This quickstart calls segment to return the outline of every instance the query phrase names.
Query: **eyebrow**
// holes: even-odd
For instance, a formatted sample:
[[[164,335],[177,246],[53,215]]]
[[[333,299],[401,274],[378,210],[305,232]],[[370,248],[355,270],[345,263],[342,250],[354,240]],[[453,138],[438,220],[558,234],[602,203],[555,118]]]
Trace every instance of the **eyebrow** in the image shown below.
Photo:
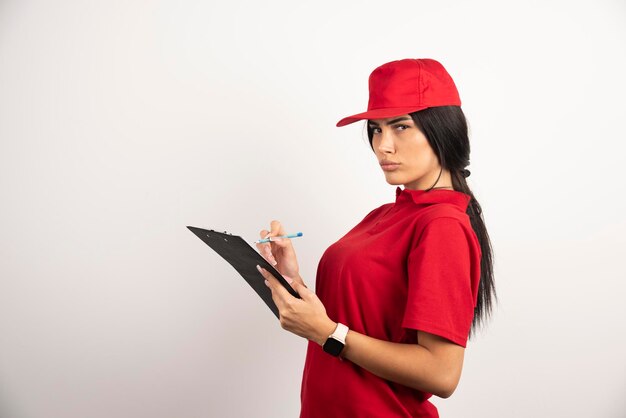
[[[388,126],[398,122],[408,120],[413,120],[409,117],[405,116],[406,117],[402,117],[394,119],[385,123]],[[371,121],[368,121],[369,126],[379,126],[379,124],[375,122]]]

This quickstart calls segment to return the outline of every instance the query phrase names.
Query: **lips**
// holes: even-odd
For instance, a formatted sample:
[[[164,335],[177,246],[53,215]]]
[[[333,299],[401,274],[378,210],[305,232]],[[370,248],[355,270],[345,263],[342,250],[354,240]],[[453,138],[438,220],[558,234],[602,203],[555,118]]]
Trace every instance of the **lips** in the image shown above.
[[[380,165],[384,167],[387,166],[397,166],[401,164],[399,163],[394,162],[390,161],[384,160],[380,162]]]
[[[397,163],[389,161],[381,161],[380,164],[383,170],[386,171],[393,171],[397,169],[399,167],[400,163]]]

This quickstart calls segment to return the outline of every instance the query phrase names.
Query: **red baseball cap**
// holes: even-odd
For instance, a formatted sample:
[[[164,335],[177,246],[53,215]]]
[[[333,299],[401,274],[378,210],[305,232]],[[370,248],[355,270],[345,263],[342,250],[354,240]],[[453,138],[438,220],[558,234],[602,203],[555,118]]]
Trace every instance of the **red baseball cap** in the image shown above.
[[[365,119],[387,118],[417,111],[432,107],[453,105],[460,106],[461,100],[453,80],[441,63],[433,59],[422,58],[424,59],[405,59],[389,62],[376,68],[369,76],[369,99],[367,111],[340,119],[336,126],[341,127]]]

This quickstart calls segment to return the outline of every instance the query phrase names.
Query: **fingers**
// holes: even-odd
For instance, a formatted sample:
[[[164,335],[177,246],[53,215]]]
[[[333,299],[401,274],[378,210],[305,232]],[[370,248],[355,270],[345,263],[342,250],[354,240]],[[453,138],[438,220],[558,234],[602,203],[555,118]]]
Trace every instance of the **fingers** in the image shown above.
[[[279,221],[275,220],[272,220],[270,224],[270,235],[273,236],[285,235],[286,233],[282,225]]]
[[[273,292],[280,293],[283,299],[294,298],[272,274],[263,268],[257,265],[257,269],[265,279],[265,283]],[[283,274],[283,277],[302,299],[308,299],[311,295],[315,295],[315,293],[309,289],[304,283],[293,279]]]
[[[315,294],[314,292],[309,289],[308,288],[302,281],[302,283],[294,280],[295,281],[290,282],[290,284],[303,300],[307,300],[310,296]],[[288,277],[284,276],[282,276],[286,278]]]
[[[281,293],[290,297],[292,297],[282,284],[278,282],[278,279],[269,272],[263,268],[257,265],[257,269],[266,280],[266,284],[274,291]],[[283,276],[292,287],[293,288],[295,283],[294,280],[286,276]]]
[[[271,243],[257,243],[256,246],[259,252],[265,259],[269,263],[274,266],[278,263],[275,259],[271,250]],[[270,236],[272,234],[268,231],[264,229],[260,231],[260,236],[262,240]]]
[[[278,281],[273,275],[261,267],[257,265],[256,267],[259,272],[265,279],[265,284],[271,289],[272,293],[272,298],[277,307],[281,310],[285,306],[286,302],[290,298],[294,298],[289,293]]]
[[[291,278],[285,275],[283,275],[283,277],[291,286],[292,284],[292,289],[293,287],[294,280]]]
[[[276,250],[276,246],[284,248],[290,244],[290,239],[277,238],[268,243],[256,244],[258,251],[271,265],[275,266],[278,264],[272,251],[272,247]],[[283,235],[286,235],[283,225],[278,220],[272,220],[270,223],[270,231],[264,229],[260,231],[260,235],[261,239],[265,239],[269,237],[275,237]]]
[[[268,237],[279,237],[287,234],[282,224],[278,220],[273,220],[270,224],[270,230]],[[271,242],[280,247],[285,247],[289,244],[290,240],[287,238],[272,238]]]

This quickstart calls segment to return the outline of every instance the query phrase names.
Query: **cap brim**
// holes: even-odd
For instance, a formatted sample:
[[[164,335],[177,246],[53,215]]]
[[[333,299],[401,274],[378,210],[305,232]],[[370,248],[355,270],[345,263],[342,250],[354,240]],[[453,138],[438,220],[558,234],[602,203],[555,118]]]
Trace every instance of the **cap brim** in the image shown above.
[[[404,107],[394,108],[376,109],[346,117],[340,120],[336,125],[338,127],[344,126],[364,119],[374,119],[387,118],[401,115],[410,113],[421,110],[425,109],[429,106],[422,106],[420,107]]]

